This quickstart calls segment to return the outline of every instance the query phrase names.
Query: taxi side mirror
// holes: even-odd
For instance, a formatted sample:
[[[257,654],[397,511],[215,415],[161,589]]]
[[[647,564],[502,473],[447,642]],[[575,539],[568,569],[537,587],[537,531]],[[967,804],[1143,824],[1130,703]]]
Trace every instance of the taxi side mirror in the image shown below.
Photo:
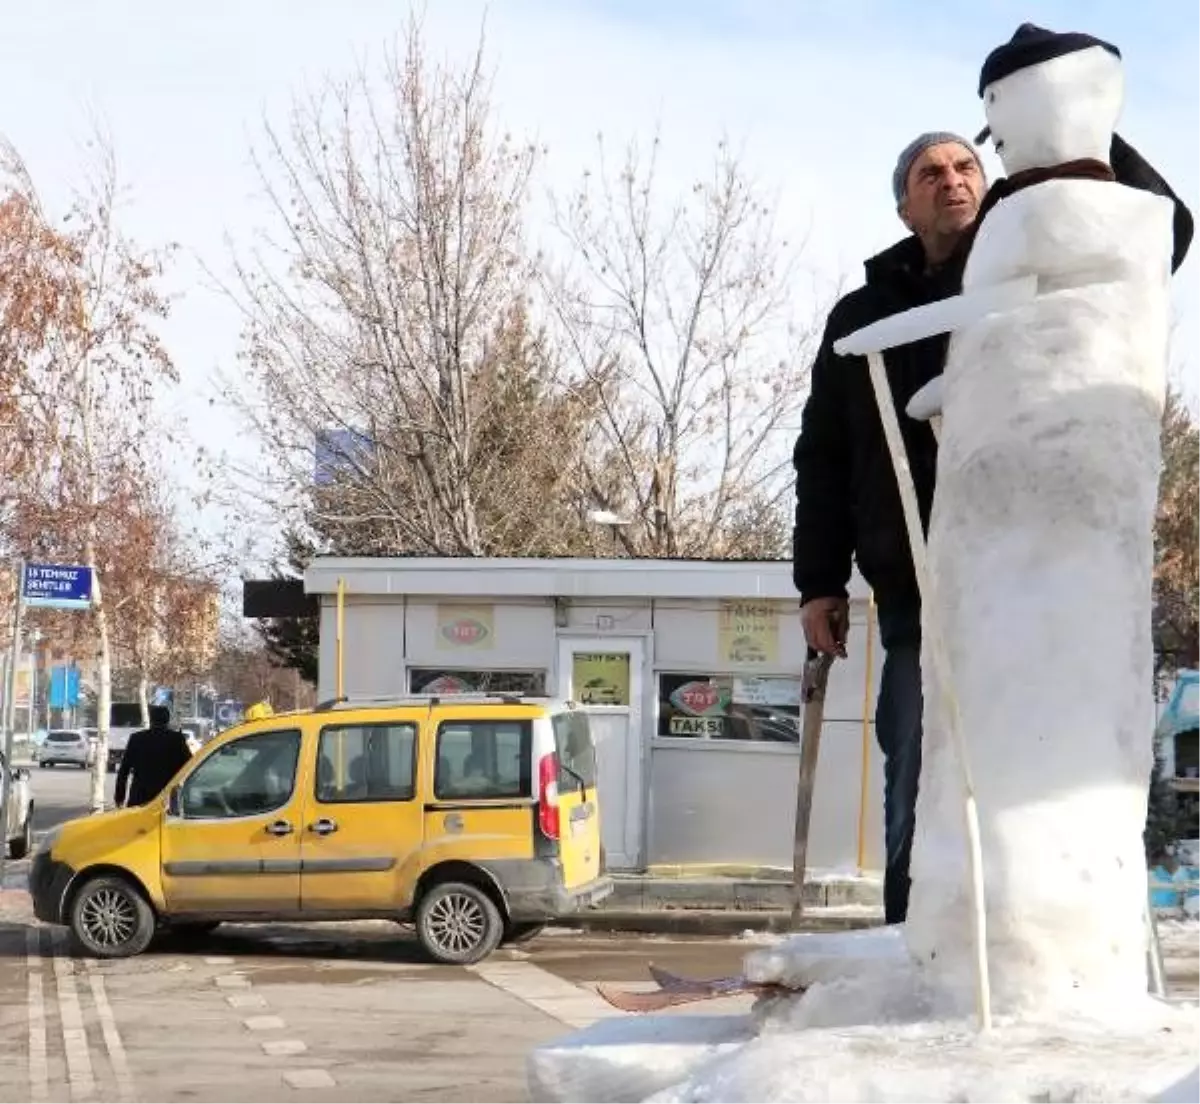
[[[166,811],[169,816],[180,816],[180,786],[175,786],[169,791],[166,807]]]

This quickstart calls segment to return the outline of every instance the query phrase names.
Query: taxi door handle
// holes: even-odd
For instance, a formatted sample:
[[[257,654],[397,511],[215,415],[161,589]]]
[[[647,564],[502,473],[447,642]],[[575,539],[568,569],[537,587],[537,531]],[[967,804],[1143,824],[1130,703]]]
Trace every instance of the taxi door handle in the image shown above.
[[[322,818],[308,826],[310,831],[319,835],[328,835],[336,831],[338,827],[336,821],[328,818]]]
[[[266,826],[265,831],[274,836],[284,836],[292,834],[294,830],[292,825],[287,820],[276,820]]]

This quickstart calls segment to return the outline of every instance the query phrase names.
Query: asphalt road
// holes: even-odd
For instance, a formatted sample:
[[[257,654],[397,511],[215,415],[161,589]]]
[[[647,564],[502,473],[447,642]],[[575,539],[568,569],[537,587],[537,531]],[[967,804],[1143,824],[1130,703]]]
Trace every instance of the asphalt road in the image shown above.
[[[738,972],[748,945],[726,939],[683,939],[554,931],[519,949],[505,949],[470,970],[427,963],[408,929],[390,923],[226,925],[201,940],[161,939],[137,959],[104,963],[72,959],[62,933],[0,909],[0,1100],[296,1100],[525,1100],[525,1057],[533,1047],[614,1013],[593,991],[597,981],[646,986],[650,961],[678,973],[704,977]],[[80,769],[32,770],[38,835],[71,817],[87,814],[90,775]],[[16,900],[27,875],[28,861],[8,863],[6,902]],[[744,997],[703,1006],[725,1012],[749,1007]]]
[[[443,967],[426,963],[408,931],[391,923],[226,925],[201,940],[160,939],[138,959],[102,963],[73,959],[59,930],[35,926],[8,906],[22,894],[9,892],[0,911],[0,1101],[50,1100],[275,1101],[354,1100],[518,1101],[526,1099],[525,1062],[530,1049],[606,1017],[619,1016],[594,993],[597,982],[645,987],[649,962],[686,976],[711,977],[737,973],[751,942],[553,930],[522,948],[503,949],[475,968]],[[33,769],[38,832],[87,810],[88,776],[84,771]],[[1167,963],[1177,995],[1196,997],[1195,928],[1180,932]],[[683,1016],[746,1011],[748,997],[692,1005]],[[26,864],[15,863],[5,884],[20,885]]]

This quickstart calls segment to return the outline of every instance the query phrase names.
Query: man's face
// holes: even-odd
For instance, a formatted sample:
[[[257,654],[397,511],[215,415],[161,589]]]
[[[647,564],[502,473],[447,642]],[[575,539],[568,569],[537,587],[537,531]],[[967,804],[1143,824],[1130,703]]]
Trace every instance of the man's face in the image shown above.
[[[899,213],[906,226],[925,242],[930,238],[955,236],[972,224],[976,217],[985,187],[985,181],[977,159],[971,151],[956,143],[950,142],[931,146],[920,153],[909,169],[906,194],[900,205]]]

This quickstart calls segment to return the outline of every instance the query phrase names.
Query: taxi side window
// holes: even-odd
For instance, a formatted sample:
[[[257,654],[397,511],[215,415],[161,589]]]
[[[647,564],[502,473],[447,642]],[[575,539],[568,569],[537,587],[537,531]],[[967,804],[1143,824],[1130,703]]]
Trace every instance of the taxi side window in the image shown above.
[[[289,801],[294,790],[301,738],[299,730],[288,730],[253,734],[222,745],[196,768],[182,785],[180,796],[180,811],[185,818],[231,818],[265,814],[278,809]]]
[[[408,801],[414,798],[415,760],[417,741],[417,727],[408,723],[328,726],[322,729],[319,742],[315,797],[321,803],[388,801]]]
[[[434,795],[437,800],[515,798],[529,797],[532,793],[532,727],[529,721],[451,721],[443,721],[438,728]]]

